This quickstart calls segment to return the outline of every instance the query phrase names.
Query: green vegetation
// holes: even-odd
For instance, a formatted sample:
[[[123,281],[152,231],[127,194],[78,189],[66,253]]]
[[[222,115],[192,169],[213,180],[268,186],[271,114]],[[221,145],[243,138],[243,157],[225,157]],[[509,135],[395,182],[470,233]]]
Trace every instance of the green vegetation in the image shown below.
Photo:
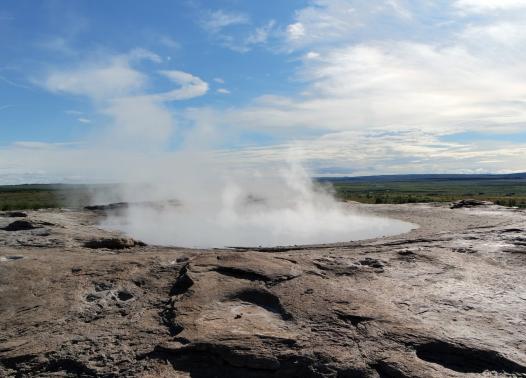
[[[89,199],[87,187],[74,185],[13,185],[11,186],[0,186],[0,210],[4,211],[9,210],[35,209],[44,208],[73,207],[86,205]]]
[[[349,200],[366,203],[391,203],[395,204],[406,203],[439,202],[450,202],[461,199],[470,198],[491,201],[499,205],[526,208],[526,179],[481,180],[429,179],[414,179],[407,181],[348,181],[338,180],[332,181],[336,196],[342,200]]]
[[[459,175],[385,176],[350,178],[323,178],[317,180],[323,184],[330,184],[334,190],[336,197],[342,200],[350,200],[365,203],[393,203],[450,202],[461,199],[470,198],[491,201],[504,206],[514,206],[526,208],[526,174],[492,176],[488,175]],[[89,204],[89,193],[96,187],[85,185],[18,185],[14,186],[0,186],[0,211],[10,210],[67,207],[81,207]],[[109,185],[101,185],[98,189],[110,190],[116,187]],[[120,199],[115,198],[115,202]]]

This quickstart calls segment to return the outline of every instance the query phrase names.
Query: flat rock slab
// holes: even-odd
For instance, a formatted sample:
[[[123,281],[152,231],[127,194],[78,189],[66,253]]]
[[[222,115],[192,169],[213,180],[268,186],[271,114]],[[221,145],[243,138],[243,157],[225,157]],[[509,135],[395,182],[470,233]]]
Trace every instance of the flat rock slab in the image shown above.
[[[275,250],[196,250],[144,245],[126,236],[96,228],[101,212],[52,210],[27,212],[32,224],[46,226],[38,230],[0,231],[0,377],[32,376],[115,377],[442,377],[482,376],[526,377],[526,281],[523,276],[526,268],[526,212],[487,205],[452,209],[445,205],[406,205],[353,205],[357,210],[417,223],[420,227],[407,234],[358,242]],[[123,247],[127,253],[116,253],[115,246]],[[2,225],[13,223],[5,216]]]

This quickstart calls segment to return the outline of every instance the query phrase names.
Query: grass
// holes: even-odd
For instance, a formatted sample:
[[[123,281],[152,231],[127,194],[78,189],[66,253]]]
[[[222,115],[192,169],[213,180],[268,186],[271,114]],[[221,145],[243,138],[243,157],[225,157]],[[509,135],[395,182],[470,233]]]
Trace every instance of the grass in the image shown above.
[[[336,197],[342,200],[349,200],[366,203],[390,203],[394,204],[407,203],[450,202],[465,198],[471,198],[490,201],[503,206],[514,206],[526,208],[526,180],[522,179],[502,180],[437,180],[421,179],[423,180],[368,182],[338,181],[332,182]]]
[[[526,178],[522,177],[500,178],[487,178],[480,179],[463,176],[455,178],[411,177],[406,179],[402,175],[395,178],[356,178],[324,179],[320,181],[332,184],[336,198],[346,201],[350,200],[365,203],[392,203],[390,204],[433,202],[450,202],[465,198],[472,198],[491,201],[504,206],[515,206],[526,209]],[[0,211],[13,210],[68,207],[81,207],[89,204],[89,193],[94,187],[85,185],[18,185],[14,186],[0,186]]]
[[[18,210],[48,208],[73,207],[83,206],[88,203],[89,199],[87,188],[82,186],[66,185],[15,185],[11,186],[0,186],[0,210],[4,211],[9,210]]]

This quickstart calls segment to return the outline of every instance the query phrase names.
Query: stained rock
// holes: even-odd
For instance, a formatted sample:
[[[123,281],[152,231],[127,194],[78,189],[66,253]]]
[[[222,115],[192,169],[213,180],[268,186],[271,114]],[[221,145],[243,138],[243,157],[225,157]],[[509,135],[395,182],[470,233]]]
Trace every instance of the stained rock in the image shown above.
[[[450,207],[451,209],[464,208],[468,208],[482,206],[487,206],[492,205],[495,203],[489,201],[485,201],[473,199],[464,199],[452,203]]]
[[[102,239],[93,239],[85,242],[84,247],[92,249],[105,249],[118,250],[127,249],[139,246],[146,246],[145,242],[135,240],[131,238],[104,238]]]
[[[119,202],[117,203],[112,203],[104,205],[95,205],[85,206],[84,208],[85,210],[96,211],[102,211],[117,210],[126,209],[130,206],[128,202]]]
[[[126,290],[122,290],[117,293],[117,294],[118,299],[121,301],[128,301],[135,297],[134,296],[133,294]]]
[[[5,231],[12,231],[31,230],[37,228],[32,222],[24,220],[16,220],[4,228]]]
[[[15,260],[19,260],[24,258],[24,256],[21,256],[14,255],[10,256],[2,256],[0,257],[0,261],[6,261]]]
[[[177,200],[171,199],[173,200],[155,201],[127,202],[119,202],[102,205],[92,205],[83,207],[85,210],[106,212],[111,211],[116,211],[125,210],[131,207],[138,207],[158,209],[163,209],[169,207],[175,207],[180,206],[181,203]]]
[[[11,218],[18,217],[26,217],[28,216],[27,213],[20,211],[12,211],[4,213],[4,216],[9,217],[13,217]]]

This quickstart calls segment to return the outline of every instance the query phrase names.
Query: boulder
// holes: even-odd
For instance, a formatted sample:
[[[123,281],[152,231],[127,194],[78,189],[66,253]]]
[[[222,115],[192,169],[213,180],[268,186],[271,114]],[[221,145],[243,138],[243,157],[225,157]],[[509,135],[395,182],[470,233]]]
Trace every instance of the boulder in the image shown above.
[[[7,217],[12,217],[10,218],[19,217],[26,217],[28,216],[27,213],[20,211],[9,211],[11,212],[6,212],[4,215]]]
[[[116,203],[112,203],[105,205],[97,205],[85,206],[84,208],[85,210],[96,211],[102,211],[117,210],[126,209],[130,206],[128,202],[118,202]]]
[[[147,245],[144,242],[132,239],[133,238],[105,238],[101,239],[93,239],[85,242],[84,247],[95,249],[106,249],[119,250],[132,248],[138,246],[143,246]]]
[[[24,220],[16,220],[4,228],[4,230],[9,231],[10,231],[31,230],[36,228],[32,222]]]

